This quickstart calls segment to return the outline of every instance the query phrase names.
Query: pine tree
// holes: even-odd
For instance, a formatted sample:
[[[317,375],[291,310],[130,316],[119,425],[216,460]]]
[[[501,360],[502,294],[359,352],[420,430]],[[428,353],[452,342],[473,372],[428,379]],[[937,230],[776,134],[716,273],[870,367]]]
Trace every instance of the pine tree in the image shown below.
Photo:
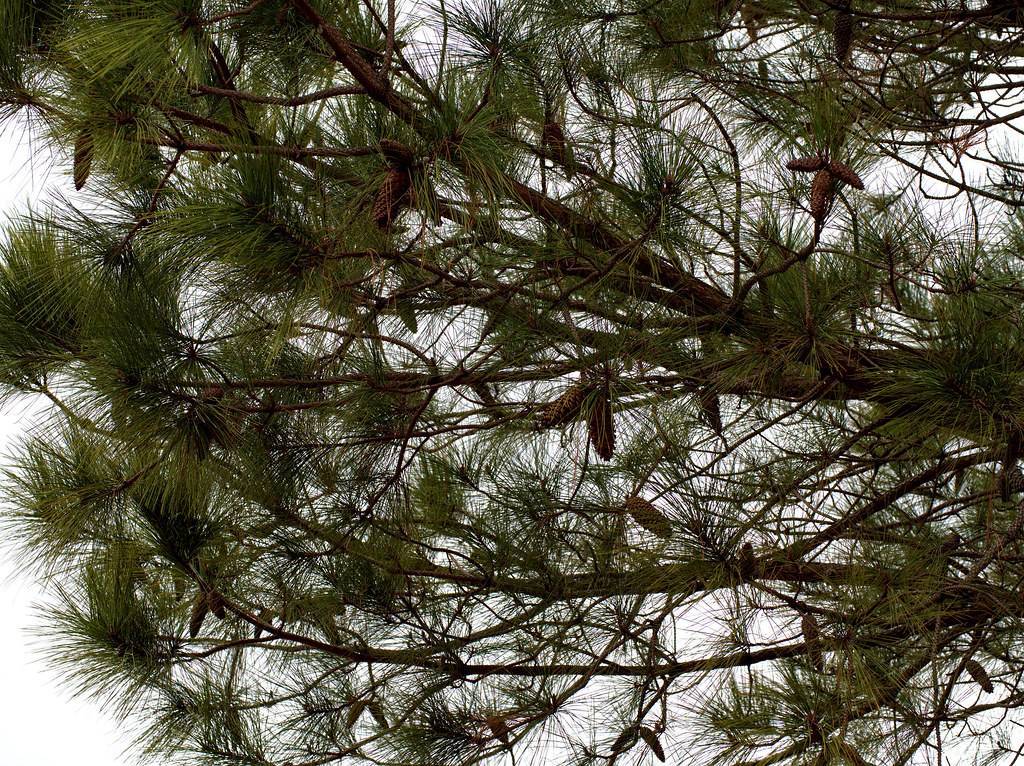
[[[48,656],[72,685],[138,726],[137,752],[162,763],[255,765],[689,762],[699,764],[926,763],[962,745],[1009,764],[1018,750],[1024,567],[1020,434],[1024,424],[1024,179],[1016,134],[1024,31],[1015,2],[716,0],[462,0],[397,5],[393,0],[8,0],[0,5],[0,116],[67,158],[66,195],[6,223],[0,251],[0,378],[6,398],[43,398],[52,409],[19,447],[5,485],[6,539],[56,594]]]

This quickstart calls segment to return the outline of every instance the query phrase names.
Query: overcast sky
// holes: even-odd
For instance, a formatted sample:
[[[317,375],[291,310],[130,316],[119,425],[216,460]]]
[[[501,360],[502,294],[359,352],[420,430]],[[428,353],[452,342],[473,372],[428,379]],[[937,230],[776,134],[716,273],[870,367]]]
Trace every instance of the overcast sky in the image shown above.
[[[131,761],[121,756],[128,739],[119,733],[116,722],[104,714],[96,702],[72,698],[44,666],[37,648],[44,639],[30,630],[38,621],[35,605],[46,597],[24,571],[24,564],[6,545],[0,549],[0,679],[5,693],[0,694],[0,737],[3,749],[0,764],[6,766],[119,766]],[[8,123],[0,137],[0,222],[57,189],[71,190],[71,179],[30,141],[23,126]],[[0,453],[6,466],[15,445],[32,417],[33,402],[7,402],[0,411]],[[0,501],[7,493],[0,491]]]

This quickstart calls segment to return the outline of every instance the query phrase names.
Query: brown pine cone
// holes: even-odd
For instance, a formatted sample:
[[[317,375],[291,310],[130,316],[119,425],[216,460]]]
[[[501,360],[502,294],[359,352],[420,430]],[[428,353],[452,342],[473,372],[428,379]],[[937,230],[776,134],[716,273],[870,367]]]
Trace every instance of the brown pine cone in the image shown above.
[[[549,117],[543,126],[542,133],[542,144],[561,164],[565,164],[565,150],[566,138],[561,124],[556,120]]]
[[[714,8],[717,21],[721,25],[728,25],[738,9],[739,4],[738,0],[715,0]]]
[[[809,711],[805,717],[808,730],[808,737],[809,741],[815,744],[824,744],[824,735],[815,711]]]
[[[631,496],[626,498],[624,505],[625,510],[638,525],[650,532],[664,538],[670,537],[672,533],[672,525],[668,518],[657,509],[652,503],[645,499],[637,496]]]
[[[200,631],[205,618],[209,611],[208,599],[205,593],[200,592],[194,602],[189,623],[189,634],[191,638],[196,638]]]
[[[223,620],[226,616],[225,602],[223,596],[218,592],[214,590],[210,590],[207,595],[207,600],[209,611],[213,613],[217,618]]]
[[[651,729],[645,726],[641,726],[638,731],[640,736],[651,751],[660,762],[666,762],[666,754],[655,732]]]
[[[606,388],[598,398],[589,414],[588,421],[589,438],[599,457],[606,461],[610,460],[614,453],[615,442],[614,417],[610,397]]]
[[[845,64],[851,48],[853,39],[853,18],[851,14],[845,11],[839,11],[836,15],[833,30],[833,42],[836,59],[840,65]]]
[[[385,138],[379,141],[378,145],[382,153],[391,162],[398,166],[407,167],[413,163],[414,159],[414,155],[413,150],[397,141]]]
[[[806,613],[802,616],[801,623],[801,629],[808,655],[811,660],[813,666],[820,671],[823,667],[823,658],[820,643],[820,630],[816,618],[811,613]]]
[[[757,41],[761,25],[765,17],[764,11],[757,7],[756,3],[752,2],[744,2],[740,8],[741,17],[746,28],[749,37],[751,41]]]
[[[834,195],[834,177],[828,169],[823,168],[816,173],[812,182],[810,194],[810,209],[815,221],[821,224],[826,216]]]
[[[509,744],[510,741],[508,724],[505,716],[499,715],[491,715],[486,718],[485,722],[493,737],[505,744]]]
[[[723,432],[723,423],[721,417],[720,403],[717,395],[713,391],[705,390],[698,395],[698,402],[705,420],[718,436],[722,436]]]
[[[815,157],[796,158],[789,161],[786,166],[790,170],[798,172],[816,172],[827,166],[826,160],[820,156],[813,156]]]
[[[752,544],[748,541],[741,546],[738,558],[740,574],[743,580],[748,580],[752,578],[756,571],[756,559]]]
[[[848,166],[842,163],[833,160],[828,163],[828,169],[835,178],[850,186],[859,190],[864,190],[864,185],[858,174]]]
[[[992,693],[994,690],[994,686],[986,670],[980,663],[973,659],[969,659],[965,664],[964,668],[973,679],[986,693]]]
[[[218,401],[224,397],[224,390],[222,386],[216,384],[212,384],[203,388],[200,395],[202,400],[212,403]]]
[[[379,228],[387,229],[398,216],[406,203],[411,185],[411,180],[408,170],[401,168],[391,168],[381,185],[379,189],[373,205],[372,214],[373,219]]]
[[[540,418],[540,423],[543,427],[547,428],[560,426],[570,422],[578,417],[582,405],[588,392],[588,388],[578,383],[570,387],[557,399],[547,405],[541,413]]]
[[[75,144],[73,162],[73,177],[75,189],[80,191],[87,181],[90,173],[93,153],[93,137],[91,131],[85,130],[78,135]]]

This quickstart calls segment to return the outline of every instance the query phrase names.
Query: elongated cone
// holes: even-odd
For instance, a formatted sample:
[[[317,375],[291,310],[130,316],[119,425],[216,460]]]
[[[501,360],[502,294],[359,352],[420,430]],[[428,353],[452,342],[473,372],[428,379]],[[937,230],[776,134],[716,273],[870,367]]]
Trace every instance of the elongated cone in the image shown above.
[[[969,659],[965,664],[965,669],[979,686],[987,693],[992,693],[994,690],[994,686],[986,670],[980,663],[973,659]]]
[[[826,160],[820,156],[796,158],[789,161],[786,166],[789,169],[796,172],[816,172],[827,166]]]
[[[848,166],[840,162],[832,160],[828,164],[828,169],[835,178],[850,186],[859,190],[864,190],[864,185],[858,174]]]
[[[372,210],[372,218],[380,229],[387,229],[397,217],[406,203],[411,185],[411,179],[408,171],[403,168],[392,168],[388,172],[378,191]]]
[[[397,141],[385,138],[379,141],[379,147],[383,155],[397,165],[406,167],[412,164],[415,158],[413,150]]]
[[[399,300],[396,304],[396,314],[410,333],[415,334],[418,330],[418,322],[416,312],[411,302],[404,300]]]
[[[567,139],[561,123],[549,114],[542,129],[542,145],[548,154],[554,158],[561,167],[567,179],[571,180],[574,175],[574,154],[570,143]]]
[[[805,720],[807,724],[809,735],[808,737],[809,741],[815,744],[821,744],[825,741],[822,730],[816,714],[813,710],[806,714]]]
[[[377,700],[370,700],[367,705],[367,709],[378,725],[383,728],[388,728],[389,725],[382,706]]]
[[[510,740],[509,735],[509,729],[505,717],[501,715],[494,715],[486,717],[485,722],[493,737],[505,744],[509,744]]]
[[[840,65],[845,64],[851,48],[853,39],[853,17],[848,11],[837,11],[833,29],[833,42],[836,59]]]
[[[581,384],[574,384],[562,394],[559,398],[548,404],[542,412],[540,418],[541,425],[545,427],[555,427],[563,425],[577,418],[584,400],[585,400],[588,389]]]
[[[701,408],[702,415],[707,423],[715,432],[720,437],[723,432],[723,423],[721,417],[720,403],[717,395],[713,391],[705,390],[698,397],[698,402]]]
[[[624,505],[625,509],[630,516],[638,525],[660,537],[667,538],[671,536],[673,530],[671,521],[646,499],[636,496],[630,496],[625,501]]]
[[[752,544],[747,540],[741,547],[738,559],[739,561],[739,569],[741,576],[744,580],[748,580],[752,578],[755,573],[756,567],[756,561]]]
[[[715,0],[714,8],[717,21],[721,25],[728,25],[737,11],[739,4],[738,0]]]
[[[192,610],[189,623],[189,634],[191,638],[196,638],[200,631],[205,618],[209,611],[209,604],[206,594],[201,592],[195,600]]]
[[[214,590],[210,590],[207,595],[208,606],[209,610],[219,619],[223,620],[226,616],[225,604],[223,596],[218,592]]]
[[[664,750],[659,741],[657,736],[654,731],[647,727],[641,726],[638,733],[645,743],[659,761],[665,762],[666,758]]]
[[[356,700],[350,705],[346,721],[346,727],[350,729],[357,723],[359,718],[366,708],[368,704],[368,700]]]
[[[215,403],[224,397],[224,390],[222,386],[213,383],[212,385],[206,386],[201,390],[200,397],[203,401],[210,403]]]
[[[962,541],[962,539],[958,532],[953,531],[944,537],[939,547],[939,552],[947,556],[958,549]]]
[[[1012,493],[1024,492],[1024,473],[1016,466],[1012,466],[1007,473],[1007,479],[1009,491]]]
[[[75,142],[73,164],[73,179],[76,190],[81,190],[86,183],[90,174],[93,151],[93,137],[90,131],[84,129],[78,136]]]
[[[821,169],[816,173],[812,182],[810,194],[810,207],[811,213],[816,222],[822,223],[827,213],[834,194],[834,179],[832,173],[827,169]]]
[[[611,747],[611,752],[616,755],[631,747],[636,742],[638,734],[638,727],[634,725],[623,730],[613,743]]]
[[[258,615],[258,619],[263,623],[270,624],[274,616],[274,612],[268,608],[263,608]],[[254,628],[254,638],[258,639],[262,636],[263,629],[261,625],[256,625]]]
[[[562,165],[566,165],[566,138],[561,123],[549,114],[546,118],[542,130],[542,144],[546,151],[556,159]]]
[[[744,2],[740,8],[741,17],[746,28],[749,37],[751,41],[757,41],[761,24],[764,18],[764,12],[757,6],[755,2]]]
[[[486,383],[479,381],[473,381],[470,385],[471,390],[474,392],[482,403],[490,407],[499,406],[498,402],[495,398],[493,393]]]
[[[1000,478],[1000,490],[1001,498],[1004,502],[1009,501],[1012,493],[1010,479],[1011,473],[1016,467],[1021,454],[1021,433],[1015,429],[1010,435],[1007,441],[1007,446],[1003,461],[1003,468]]]
[[[588,421],[589,438],[598,456],[607,461],[611,459],[614,453],[615,441],[614,419],[612,406],[606,387],[595,403],[589,414]]]
[[[808,655],[815,669],[819,671],[823,669],[823,659],[820,642],[820,630],[816,619],[810,612],[803,615],[801,622],[801,628]]]

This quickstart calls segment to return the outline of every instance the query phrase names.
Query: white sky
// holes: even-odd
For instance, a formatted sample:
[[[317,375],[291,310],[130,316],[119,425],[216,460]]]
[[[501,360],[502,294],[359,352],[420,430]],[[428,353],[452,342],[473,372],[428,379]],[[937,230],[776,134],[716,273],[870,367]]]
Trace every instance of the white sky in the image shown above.
[[[46,597],[23,571],[24,565],[0,539],[0,683],[4,689],[0,697],[0,766],[121,766],[130,762],[122,753],[129,740],[120,733],[116,722],[90,700],[71,699],[52,673],[46,670],[38,649],[44,638],[30,631],[39,621],[34,606]],[[32,146],[23,125],[10,121],[0,136],[0,221],[56,189],[70,190],[71,179],[41,152],[39,146]],[[8,402],[0,411],[0,450],[3,466],[31,417],[32,402]],[[0,486],[0,503],[5,492]]]

